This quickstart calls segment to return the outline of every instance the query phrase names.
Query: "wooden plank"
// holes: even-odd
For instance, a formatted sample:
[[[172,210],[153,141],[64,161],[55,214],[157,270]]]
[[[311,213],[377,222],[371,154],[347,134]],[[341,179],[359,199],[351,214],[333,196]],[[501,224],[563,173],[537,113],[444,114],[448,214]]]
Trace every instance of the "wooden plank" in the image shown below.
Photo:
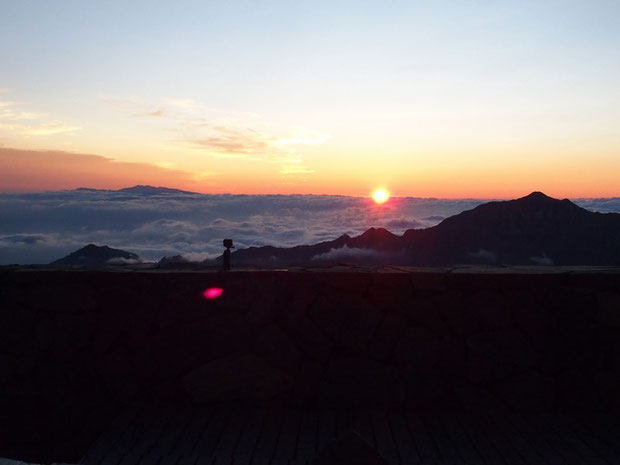
[[[418,453],[423,464],[437,464],[439,461],[439,454],[433,441],[420,418],[420,415],[409,413],[404,415],[409,429],[409,431],[411,436],[415,442]]]
[[[158,440],[153,449],[153,453],[163,456],[168,455],[173,455],[172,452],[177,446],[184,433],[186,428],[190,421],[192,416],[191,412],[184,410],[178,410],[167,414],[168,419],[166,427],[163,433]]]
[[[282,421],[282,410],[270,410],[265,412],[264,413],[264,418],[263,427],[255,450],[253,463],[257,461],[265,460],[270,461],[273,457],[277,446],[280,429]]]
[[[213,463],[213,465],[233,465],[232,458],[233,457],[225,457],[221,456],[223,457],[216,457]]]
[[[409,430],[406,419],[405,419],[403,412],[388,414],[389,425],[395,442],[398,454],[400,458],[400,463],[413,464],[418,464],[422,462],[417,450],[415,442],[411,436]]]
[[[546,462],[561,465],[567,465],[571,464],[569,457],[562,450],[558,450],[558,444],[551,439],[547,431],[541,427],[540,421],[535,414],[515,414],[515,423],[520,427],[520,431],[528,437],[535,450],[543,457]]]
[[[247,418],[243,411],[238,410],[234,410],[231,414],[224,430],[217,445],[213,455],[219,460],[223,459],[232,460],[233,454]]]
[[[611,464],[620,463],[620,454],[616,452],[605,443],[604,441],[592,434],[589,427],[582,421],[578,421],[574,418],[562,415],[563,416],[559,416],[559,421],[563,422],[565,426],[575,432],[583,442],[599,455],[605,459],[607,463]]]
[[[337,437],[341,437],[348,433],[353,432],[355,425],[354,412],[348,409],[344,409],[336,412],[336,423]]]
[[[178,465],[196,465],[197,463],[198,457],[194,455],[181,455],[177,464]]]
[[[113,430],[113,435],[114,439],[109,443],[109,448],[105,451],[103,451],[101,458],[98,462],[99,465],[119,465],[123,457],[134,442],[134,437],[136,433],[135,411],[133,411],[123,418],[130,418],[129,423],[125,424],[121,421],[116,421]]]
[[[263,424],[263,412],[257,409],[248,412],[248,417],[236,447],[233,453],[235,465],[250,465],[257,443],[259,439]]]
[[[219,406],[213,412],[205,430],[200,437],[194,449],[194,454],[199,457],[199,461],[203,458],[212,458],[214,454],[217,445],[224,430],[230,413],[225,406]]]
[[[266,458],[262,458],[254,457],[252,461],[252,465],[269,465],[271,464],[271,460]]]
[[[317,451],[319,454],[325,446],[337,437],[337,424],[335,411],[330,410],[324,410],[319,412],[318,442]]]
[[[285,463],[295,457],[297,441],[301,422],[301,414],[298,412],[289,410],[284,412],[284,416],[279,436],[278,442],[274,456],[274,460],[279,460]]]
[[[215,458],[211,456],[206,456],[202,455],[204,456],[198,456],[196,461],[196,465],[213,465],[215,462]]]
[[[514,413],[509,415],[502,415],[498,421],[500,425],[506,432],[511,442],[528,464],[535,465],[545,465],[547,462],[537,447],[535,447],[536,439],[529,437],[528,433],[524,427],[515,422],[515,417]],[[539,437],[537,440],[541,440]]]
[[[462,463],[462,460],[458,453],[455,446],[444,430],[442,426],[440,417],[433,412],[428,412],[420,415],[421,419],[424,423],[429,433],[436,445],[439,453],[439,457],[442,463],[446,463],[455,464]]]
[[[373,411],[371,414],[371,420],[376,441],[379,453],[389,461],[394,462],[399,462],[398,452],[388,424],[386,411]]]
[[[545,463],[550,463],[562,465],[567,463],[566,459],[557,451],[549,441],[546,434],[541,434],[540,430],[534,426],[535,421],[532,421],[532,414],[526,415],[513,415],[511,419],[515,429],[517,429],[522,437],[530,444],[532,448],[538,455],[542,457]]]
[[[139,465],[159,465],[159,461],[162,458],[153,454],[147,454],[149,455],[144,455],[140,461]]]
[[[122,459],[123,455],[120,451],[113,449],[106,454],[101,462],[101,465],[119,465]]]
[[[546,414],[542,415],[542,419],[547,428],[565,448],[572,450],[574,455],[582,457],[582,463],[592,465],[606,465],[606,461],[597,453],[581,440],[581,438],[559,421],[559,417]]]
[[[126,454],[121,460],[120,465],[136,465],[139,463],[141,459],[141,455],[137,454]]]
[[[149,454],[153,451],[159,439],[164,433],[166,427],[166,423],[165,419],[160,417],[149,422],[145,427],[142,433],[135,443],[134,448],[135,453]]]
[[[616,429],[617,420],[611,421],[608,416],[596,413],[581,414],[582,422],[586,426],[592,435],[602,441],[609,449],[613,450],[616,454],[620,454],[620,435]]]
[[[521,454],[518,449],[514,446],[505,430],[501,426],[501,420],[497,421],[498,414],[503,418],[511,414],[503,409],[499,410],[491,408],[480,412],[480,420],[486,433],[508,463],[518,465],[528,465],[527,461]]]
[[[318,418],[317,413],[313,410],[304,412],[302,416],[297,448],[297,458],[302,461],[307,460],[309,461],[315,459],[317,452]]]
[[[453,415],[460,426],[467,434],[476,451],[486,465],[498,465],[507,463],[499,451],[480,426],[477,417],[470,412],[458,412]]]
[[[172,454],[189,457],[195,455],[194,452],[195,448],[208,424],[214,408],[204,408],[194,412],[194,413],[181,437],[180,437],[172,451]]]
[[[86,465],[99,465],[107,454],[113,449],[115,445],[120,439],[122,435],[122,432],[114,429],[110,429],[102,434],[91,446],[86,454],[80,461],[81,464]]]
[[[162,456],[159,465],[176,465],[179,461],[180,457],[175,455],[164,455],[166,456]]]
[[[442,424],[447,435],[457,450],[459,455],[465,463],[480,464],[484,464],[485,462],[474,446],[468,434],[456,420],[454,413],[438,412]]]

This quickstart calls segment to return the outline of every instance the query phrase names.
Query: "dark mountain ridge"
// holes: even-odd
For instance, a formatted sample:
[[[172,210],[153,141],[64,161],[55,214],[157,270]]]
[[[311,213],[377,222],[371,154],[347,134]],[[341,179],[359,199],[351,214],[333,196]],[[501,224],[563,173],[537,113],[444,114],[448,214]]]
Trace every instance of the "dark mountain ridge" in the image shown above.
[[[178,189],[163,187],[156,187],[148,185],[136,185],[136,186],[125,188],[120,189],[116,192],[123,192],[141,194],[146,195],[169,194],[195,194],[194,192],[186,191]]]
[[[158,187],[147,185],[135,185],[135,186],[123,188],[116,190],[104,189],[100,189],[81,187],[74,190],[78,192],[120,192],[147,195],[170,194],[197,194],[194,192],[165,187]]]
[[[423,266],[438,266],[456,264],[481,264],[529,265],[538,264],[571,265],[620,265],[620,214],[591,212],[580,207],[568,200],[553,199],[540,192],[535,192],[517,200],[489,202],[448,218],[437,225],[426,229],[409,229],[401,237],[381,228],[371,228],[358,237],[342,236],[332,241],[289,248],[265,247],[253,247],[233,252],[232,259],[234,264],[250,264],[262,266],[280,266],[330,260],[331,255],[340,261]],[[358,253],[363,250],[371,253]]]
[[[53,261],[50,265],[60,266],[92,268],[97,267],[101,267],[109,265],[119,265],[136,263],[140,261],[139,255],[119,249],[111,248],[107,246],[98,246],[94,244],[88,244],[88,245],[60,259]]]

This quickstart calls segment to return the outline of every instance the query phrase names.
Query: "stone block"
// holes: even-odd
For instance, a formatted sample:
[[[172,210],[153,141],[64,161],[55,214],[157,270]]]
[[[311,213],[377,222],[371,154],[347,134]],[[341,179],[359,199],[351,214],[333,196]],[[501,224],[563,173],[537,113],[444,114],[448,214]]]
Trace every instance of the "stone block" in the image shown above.
[[[254,352],[276,367],[281,369],[288,373],[294,373],[301,363],[302,355],[300,351],[288,335],[284,331],[274,324],[270,324],[258,335],[253,347]]]
[[[392,356],[398,365],[408,367],[420,373],[431,371],[436,365],[440,359],[442,351],[441,338],[426,328],[416,327],[407,327],[400,335],[393,348]]]
[[[606,292],[601,292],[597,294],[598,310],[598,321],[602,324],[615,327],[620,329],[620,293],[608,291]]]
[[[388,408],[401,406],[403,399],[403,388],[394,371],[384,364],[371,360],[359,358],[343,358],[331,360],[328,365],[320,387],[320,402],[323,407],[345,407],[370,409],[375,408]]]
[[[292,312],[287,315],[283,315],[283,325],[290,334],[295,343],[300,349],[304,353],[311,358],[322,361],[328,358],[333,348],[333,342],[319,330],[313,321],[305,315],[300,312]]]
[[[501,330],[512,326],[511,315],[511,309],[513,302],[509,296],[501,294],[498,290],[488,290],[478,290],[464,296],[463,303],[465,314],[470,314],[471,318],[475,319],[480,330],[485,331]]]
[[[321,363],[314,361],[308,361],[303,363],[298,372],[295,383],[292,399],[295,404],[303,406],[314,406],[318,397],[320,386],[323,378],[324,368]]]
[[[378,360],[385,360],[391,357],[394,345],[400,339],[401,335],[407,328],[407,319],[402,311],[390,311],[385,316],[373,334],[368,345],[367,355],[372,358]]]
[[[512,378],[501,384],[494,389],[501,400],[510,408],[516,412],[551,412],[554,406],[556,390],[555,381],[552,377],[543,375],[537,372],[528,372]]]
[[[529,343],[522,335],[515,331],[496,331],[479,333],[468,338],[467,342],[468,354],[468,369],[469,379],[476,384],[485,384],[504,380],[533,368],[537,362],[536,355]]]
[[[292,386],[291,378],[278,369],[267,363],[264,359],[251,355],[236,358],[215,360],[200,367],[184,376],[182,382],[185,389],[195,401],[208,403],[235,400],[267,400],[290,390]]]

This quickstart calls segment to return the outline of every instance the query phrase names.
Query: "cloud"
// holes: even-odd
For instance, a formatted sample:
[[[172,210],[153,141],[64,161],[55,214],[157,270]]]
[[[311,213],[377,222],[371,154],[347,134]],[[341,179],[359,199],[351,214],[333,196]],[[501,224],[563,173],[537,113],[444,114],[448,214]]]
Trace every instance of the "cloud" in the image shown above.
[[[105,263],[112,265],[121,265],[136,264],[144,262],[140,259],[130,259],[122,257],[115,257],[110,259]]]
[[[67,125],[59,122],[53,122],[49,123],[46,123],[37,127],[28,129],[24,128],[21,132],[22,134],[32,136],[39,136],[59,134],[64,133],[76,131],[80,129],[79,127]]]
[[[18,245],[34,245],[40,243],[48,243],[53,242],[53,238],[51,236],[43,234],[27,234],[19,234],[4,236],[0,236],[0,247],[12,247]]]
[[[304,166],[296,166],[292,165],[294,166],[284,166],[280,169],[280,173],[285,174],[311,174],[315,172],[315,170],[308,168]]]
[[[116,109],[124,113],[130,114],[132,116],[141,118],[146,117],[161,118],[167,116],[174,116],[173,113],[168,112],[166,108],[162,106],[153,105],[133,98],[123,99],[115,99],[103,97],[102,100]]]
[[[483,249],[479,249],[478,251],[469,253],[470,257],[480,262],[480,263],[493,264],[497,262],[497,256],[494,252]]]
[[[553,265],[553,260],[546,256],[546,254],[541,255],[543,256],[537,257],[530,257],[530,260],[537,265],[544,265],[549,266]]]
[[[343,234],[358,235],[370,227],[385,227],[396,234],[402,234],[406,229],[432,226],[444,218],[474,207],[484,201],[475,199],[457,200],[399,198],[377,210],[369,199],[343,196],[291,195],[223,195],[175,193],[148,196],[107,190],[57,192],[0,194],[0,264],[17,263],[48,263],[80,248],[89,243],[96,243],[136,253],[145,260],[156,261],[165,256],[181,255],[193,261],[220,256],[223,250],[222,239],[233,238],[237,249],[252,246],[272,245],[286,247],[332,240]],[[357,254],[368,253],[355,249],[337,249],[323,259],[352,261]],[[591,209],[616,207],[620,213],[620,199],[588,200]],[[133,168],[96,158],[92,163],[97,167],[107,167],[115,172]],[[492,260],[492,253],[486,250],[473,253],[482,260]],[[79,162],[81,156],[66,153],[65,165],[74,155]],[[0,148],[0,166],[9,166],[2,158]]]
[[[164,120],[168,126],[167,130],[173,137],[168,143],[185,148],[193,149],[206,156],[217,159],[228,158],[238,158],[279,165],[279,171],[283,176],[308,175],[313,174],[315,170],[305,165],[302,154],[298,151],[300,146],[321,144],[326,140],[326,136],[303,128],[277,127],[266,122],[256,115],[248,112],[232,112],[212,108],[190,99],[168,99],[154,103],[146,102],[131,98],[122,100],[106,98],[102,99],[118,110],[135,117]]]
[[[334,248],[325,253],[316,255],[312,257],[312,261],[343,261],[372,260],[380,257],[380,252],[372,249],[350,248],[346,245],[341,248]]]
[[[209,150],[219,153],[241,155],[254,155],[258,158],[257,154],[262,152],[269,147],[272,140],[265,136],[250,131],[244,132],[238,131],[228,132],[216,135],[194,140],[192,142]]]
[[[80,127],[62,122],[52,118],[47,113],[35,112],[23,109],[29,105],[10,100],[0,100],[0,130],[26,136],[46,136],[72,132],[80,130]],[[0,94],[4,93],[8,93],[8,89],[0,89]]]

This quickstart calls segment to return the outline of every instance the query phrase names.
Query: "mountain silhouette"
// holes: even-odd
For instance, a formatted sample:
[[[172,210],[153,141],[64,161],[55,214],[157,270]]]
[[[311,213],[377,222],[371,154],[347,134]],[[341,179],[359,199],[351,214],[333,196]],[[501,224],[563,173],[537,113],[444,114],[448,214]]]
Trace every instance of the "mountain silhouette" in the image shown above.
[[[76,192],[119,192],[136,194],[147,195],[170,194],[197,194],[194,192],[165,187],[158,187],[147,185],[135,185],[135,186],[123,188],[117,190],[101,189],[82,187],[75,189]]]
[[[620,265],[620,213],[598,213],[583,209],[570,201],[551,198],[540,192],[534,192],[517,200],[489,202],[445,219],[436,226],[424,229],[409,229],[401,237],[381,228],[371,228],[358,237],[342,236],[332,241],[290,248],[264,247],[253,247],[236,251],[232,255],[233,265],[281,266],[324,261],[349,261],[373,264],[393,264],[419,266],[440,266],[456,264],[555,265]]]
[[[132,187],[124,188],[117,190],[117,192],[123,192],[139,194],[147,195],[168,194],[195,194],[192,192],[182,190],[164,187],[156,187],[148,185],[137,185]]]
[[[88,268],[101,267],[108,265],[119,265],[138,262],[140,259],[138,255],[118,249],[111,248],[107,246],[99,246],[90,244],[60,259],[53,261],[51,265],[59,266],[80,267]]]

